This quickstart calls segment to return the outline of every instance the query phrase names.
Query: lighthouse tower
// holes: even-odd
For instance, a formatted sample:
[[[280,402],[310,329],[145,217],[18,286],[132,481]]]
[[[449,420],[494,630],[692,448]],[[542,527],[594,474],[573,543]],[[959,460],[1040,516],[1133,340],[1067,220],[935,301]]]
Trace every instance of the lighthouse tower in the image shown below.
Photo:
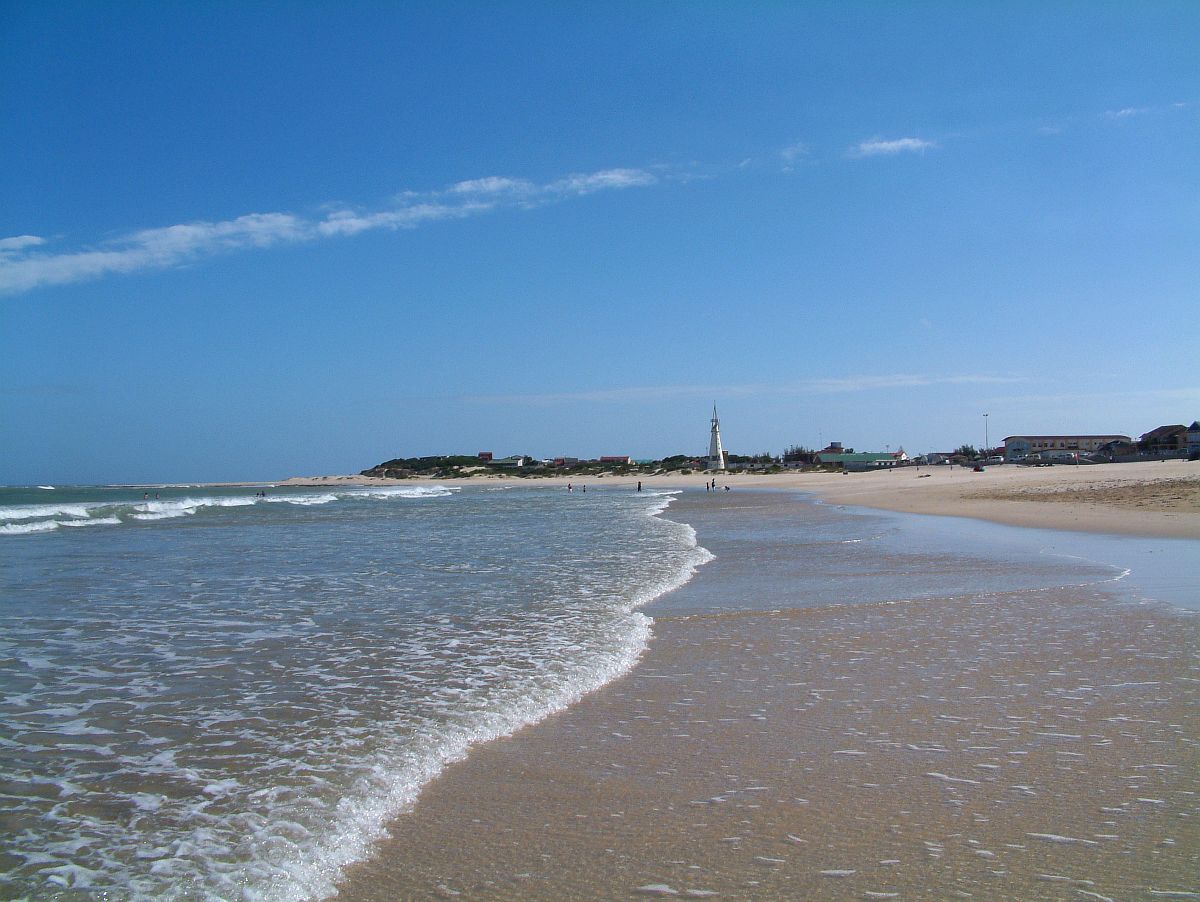
[[[709,451],[705,466],[705,470],[716,471],[723,471],[726,467],[725,454],[722,447],[717,413],[715,403],[711,423],[711,429]]]

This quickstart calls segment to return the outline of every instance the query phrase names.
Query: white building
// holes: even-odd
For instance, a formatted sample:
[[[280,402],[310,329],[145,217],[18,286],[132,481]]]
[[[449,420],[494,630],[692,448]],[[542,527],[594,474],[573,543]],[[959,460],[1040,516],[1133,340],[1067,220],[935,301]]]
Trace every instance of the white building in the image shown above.
[[[716,407],[714,403],[711,426],[709,450],[704,469],[711,471],[725,471],[727,459],[722,444]]]

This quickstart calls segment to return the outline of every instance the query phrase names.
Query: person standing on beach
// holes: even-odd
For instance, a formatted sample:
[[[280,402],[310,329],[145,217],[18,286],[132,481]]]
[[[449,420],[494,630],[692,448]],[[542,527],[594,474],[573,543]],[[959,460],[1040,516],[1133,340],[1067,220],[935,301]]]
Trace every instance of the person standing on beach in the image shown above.
[[[637,487],[637,492],[641,493],[642,489],[642,482],[638,480]]]

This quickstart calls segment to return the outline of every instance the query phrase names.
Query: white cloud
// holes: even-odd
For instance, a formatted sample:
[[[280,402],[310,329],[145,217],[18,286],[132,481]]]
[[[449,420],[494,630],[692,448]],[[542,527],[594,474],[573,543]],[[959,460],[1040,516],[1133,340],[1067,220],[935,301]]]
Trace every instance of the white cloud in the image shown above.
[[[1105,115],[1110,118],[1118,119],[1127,118],[1152,112],[1149,108],[1137,108],[1129,107],[1116,110],[1106,111]]]
[[[550,193],[571,196],[580,196],[603,190],[647,186],[657,182],[656,176],[644,170],[619,168],[587,174],[574,174],[546,185],[546,191]]]
[[[55,253],[40,249],[47,241],[31,234],[0,239],[0,294],[17,294],[45,286],[68,284],[114,274],[174,266],[226,252],[355,235],[366,231],[410,229],[432,222],[476,216],[503,206],[526,207],[593,193],[655,184],[656,177],[641,169],[613,169],[573,175],[541,185],[518,179],[492,177],[460,182],[441,192],[404,192],[390,207],[373,211],[355,211],[339,206],[319,220],[282,212],[249,214],[221,222],[199,221],[137,231],[95,246]]]
[[[536,191],[536,186],[527,180],[493,176],[477,179],[462,181],[454,185],[449,189],[452,194],[478,194],[531,193]]]
[[[887,140],[876,137],[859,143],[848,150],[848,155],[852,157],[865,157],[885,155],[894,155],[902,153],[920,153],[937,147],[936,142],[910,137]]]
[[[810,151],[807,145],[802,142],[798,142],[783,148],[778,152],[783,165],[782,167],[784,172],[790,172],[794,170],[796,164],[805,158],[809,156]]]
[[[45,243],[45,239],[38,236],[28,235],[21,235],[0,239],[0,258],[7,254],[16,253],[31,247],[39,246]]]
[[[790,162],[805,156],[809,155],[809,148],[802,142],[798,142],[784,148],[780,151],[780,155],[783,160]]]

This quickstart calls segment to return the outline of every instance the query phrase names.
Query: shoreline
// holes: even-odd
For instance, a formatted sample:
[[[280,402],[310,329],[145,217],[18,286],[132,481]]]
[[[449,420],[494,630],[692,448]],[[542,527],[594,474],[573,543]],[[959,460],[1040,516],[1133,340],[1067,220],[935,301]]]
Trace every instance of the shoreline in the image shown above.
[[[1102,581],[1055,588],[776,610],[738,610],[727,579],[717,587],[736,607],[714,612],[674,612],[656,603],[652,644],[633,671],[535,726],[478,747],[424,789],[413,810],[394,821],[375,855],[347,870],[337,898],[358,902],[400,898],[554,899],[676,897],[852,899],[954,897],[1057,899],[1064,893],[1125,898],[1197,893],[1197,755],[1200,619],[1154,605],[1131,605]],[[711,500],[693,495],[666,516],[690,524],[717,558],[676,594],[687,594],[737,557],[719,518],[733,508],[783,524],[790,501],[736,493]],[[743,593],[754,592],[763,567],[755,560],[733,575]],[[774,557],[777,579],[786,579],[794,554]]]
[[[1200,461],[1170,461],[1078,466],[1026,467],[1008,464],[990,467],[981,473],[952,466],[908,467],[869,473],[715,474],[719,487],[777,489],[809,492],[829,503],[910,513],[971,518],[1023,527],[1169,538],[1200,538]],[[645,488],[701,490],[714,474],[695,473],[657,476],[529,477],[490,476],[440,480],[418,478],[401,480],[356,476],[293,477],[273,484],[277,487],[306,487],[436,485],[456,486],[491,485],[564,488],[570,483],[601,488],[635,488],[639,480]]]

